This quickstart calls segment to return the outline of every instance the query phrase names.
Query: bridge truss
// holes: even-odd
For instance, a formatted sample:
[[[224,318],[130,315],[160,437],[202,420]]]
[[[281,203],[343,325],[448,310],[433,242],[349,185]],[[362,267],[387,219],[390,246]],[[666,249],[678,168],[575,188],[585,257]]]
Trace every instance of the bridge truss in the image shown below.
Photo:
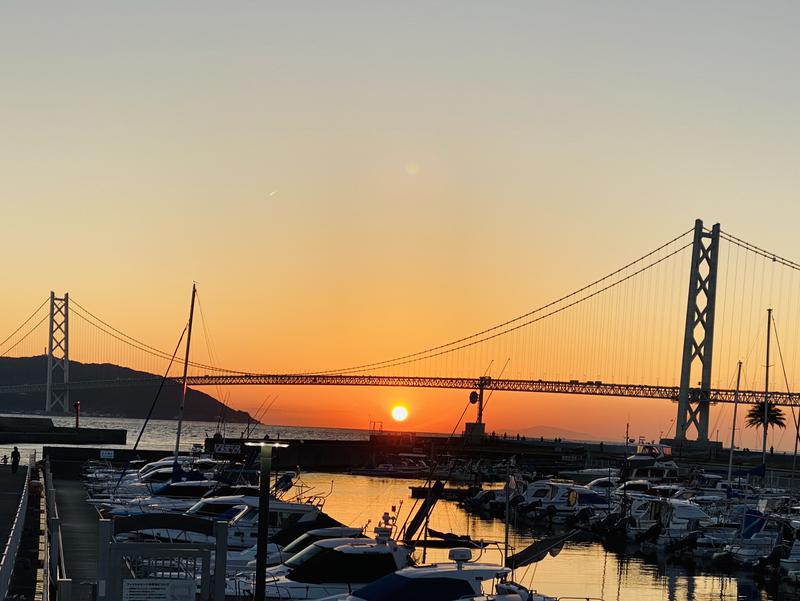
[[[637,384],[619,384],[598,382],[528,380],[481,378],[310,374],[238,374],[234,375],[201,375],[188,377],[188,384],[193,387],[206,386],[247,386],[251,385],[272,386],[353,386],[427,388],[475,390],[482,385],[485,390],[516,392],[644,398],[678,401],[681,391],[680,386],[672,386]],[[147,378],[82,381],[72,381],[69,386],[73,390],[157,385],[162,379],[153,377]],[[703,390],[697,388],[688,390],[689,400],[700,399],[712,403],[735,403],[736,390],[718,389]],[[782,406],[800,406],[800,393],[770,392],[770,402]],[[44,390],[46,385],[36,384],[0,387],[1,393],[36,393]],[[753,404],[763,402],[764,392],[755,390],[741,390],[738,403]],[[167,381],[172,385],[180,385],[180,380],[173,378]]]

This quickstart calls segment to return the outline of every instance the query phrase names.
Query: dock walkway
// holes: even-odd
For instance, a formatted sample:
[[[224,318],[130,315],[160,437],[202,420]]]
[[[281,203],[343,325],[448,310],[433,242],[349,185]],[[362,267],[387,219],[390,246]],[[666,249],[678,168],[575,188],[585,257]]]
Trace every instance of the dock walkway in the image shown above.
[[[20,502],[27,471],[25,466],[21,465],[17,473],[12,474],[10,465],[0,465],[0,556],[6,544],[13,525]]]
[[[95,508],[86,502],[86,491],[81,481],[55,478],[54,483],[56,490],[56,501],[61,522],[64,560],[67,577],[72,580],[72,601],[91,601],[94,596],[94,588],[97,578],[98,530],[99,515]]]

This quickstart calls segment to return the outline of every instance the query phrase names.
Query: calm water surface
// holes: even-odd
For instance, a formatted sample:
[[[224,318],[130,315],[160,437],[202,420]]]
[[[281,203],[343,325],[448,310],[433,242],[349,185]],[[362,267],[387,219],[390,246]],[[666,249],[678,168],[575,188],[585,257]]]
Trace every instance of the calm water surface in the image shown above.
[[[680,600],[712,601],[787,599],[800,600],[795,590],[757,582],[748,574],[727,574],[640,556],[634,553],[622,554],[607,550],[598,543],[568,543],[557,557],[549,557],[516,573],[516,580],[545,594],[561,597],[601,598],[607,601],[637,601]],[[414,502],[408,487],[420,481],[335,474],[308,473],[301,476],[313,493],[326,494],[333,489],[326,501],[325,512],[344,523],[355,526],[375,523],[383,513],[396,506],[401,524],[411,510]],[[477,539],[498,541],[498,548],[484,551],[483,560],[500,562],[504,530],[502,521],[481,518],[465,513],[453,502],[442,501],[434,509],[430,526],[437,530],[469,535]],[[283,426],[260,426],[255,434],[284,439],[338,439],[361,440],[369,438],[367,431]],[[174,445],[176,422],[167,420],[151,420],[139,446],[146,449],[170,449]],[[81,424],[88,427],[128,428],[128,447],[132,446],[144,420],[137,419],[82,417]],[[187,450],[216,431],[216,422],[184,422],[181,448]],[[518,550],[546,534],[512,526],[509,543]],[[429,550],[427,561],[446,559],[446,550]],[[228,436],[238,436],[244,426],[237,424],[228,427]],[[74,425],[74,418],[55,418],[56,425]],[[22,445],[26,449],[41,451],[41,445]],[[9,452],[4,448],[0,448],[0,453]]]
[[[773,590],[761,586],[745,573],[735,578],[727,574],[701,571],[652,559],[617,554],[596,543],[575,543],[566,545],[561,553],[517,572],[515,579],[545,594],[561,597],[601,598],[607,601],[706,600],[733,600],[800,599],[792,590]],[[393,505],[399,508],[399,522],[404,521],[414,503],[409,494],[409,486],[419,484],[417,480],[388,479],[360,476],[311,473],[302,475],[302,481],[314,488],[314,492],[328,492],[333,481],[333,490],[325,505],[325,511],[338,520],[353,526],[362,526],[371,520],[373,525],[384,511],[389,511]],[[466,513],[453,502],[441,501],[435,508],[429,525],[436,530],[469,535],[476,539],[497,541],[497,548],[485,550],[483,559],[500,563],[504,530],[502,520],[483,519]],[[517,551],[546,533],[511,527],[510,543]],[[447,551],[429,549],[427,561],[446,559]]]

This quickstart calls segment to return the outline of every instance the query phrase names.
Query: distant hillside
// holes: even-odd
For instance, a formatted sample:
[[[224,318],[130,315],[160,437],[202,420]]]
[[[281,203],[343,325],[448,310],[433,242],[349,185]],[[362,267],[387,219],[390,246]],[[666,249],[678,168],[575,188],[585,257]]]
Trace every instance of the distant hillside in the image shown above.
[[[80,400],[82,413],[87,415],[144,418],[158,389],[158,384],[143,386],[123,386],[93,390],[71,390],[71,401]],[[47,356],[36,356],[23,358],[0,358],[0,385],[8,385],[46,382]],[[126,379],[158,376],[110,364],[86,364],[70,361],[70,381]],[[184,418],[189,420],[204,421],[217,421],[223,405],[212,396],[190,388],[186,401]],[[44,392],[25,394],[0,394],[0,412],[38,412],[44,409]],[[155,419],[172,419],[177,417],[181,391],[180,386],[170,385],[163,388],[153,414]],[[249,418],[247,412],[225,409],[225,419],[229,422],[246,422]]]

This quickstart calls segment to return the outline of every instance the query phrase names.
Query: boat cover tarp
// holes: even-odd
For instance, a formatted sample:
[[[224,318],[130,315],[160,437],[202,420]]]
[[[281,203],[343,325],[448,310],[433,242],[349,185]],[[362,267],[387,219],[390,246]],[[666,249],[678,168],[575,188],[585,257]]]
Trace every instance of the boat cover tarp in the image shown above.
[[[417,513],[412,519],[408,525],[405,536],[405,542],[413,541],[414,536],[421,526],[441,496],[444,486],[444,482],[440,480],[436,480],[431,487],[430,492],[422,502]]]
[[[518,553],[510,556],[506,559],[505,566],[514,569],[528,565],[542,560],[549,554],[553,556],[558,554],[566,541],[577,535],[581,530],[575,529],[572,531],[536,541]]]

